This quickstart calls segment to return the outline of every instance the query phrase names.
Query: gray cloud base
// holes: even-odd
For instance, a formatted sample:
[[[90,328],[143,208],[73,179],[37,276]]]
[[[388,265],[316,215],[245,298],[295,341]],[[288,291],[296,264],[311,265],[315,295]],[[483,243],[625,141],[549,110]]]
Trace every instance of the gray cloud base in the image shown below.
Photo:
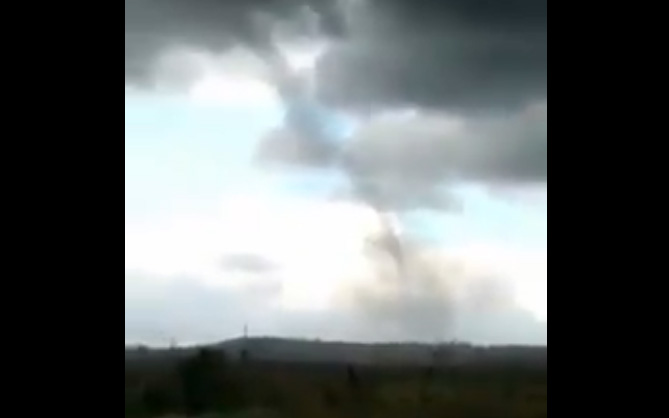
[[[376,207],[389,210],[401,210],[418,208],[451,209],[458,205],[443,186],[453,180],[479,181],[494,184],[547,184],[547,106],[545,102],[526,107],[516,114],[491,117],[468,118],[460,128],[452,128],[453,117],[442,113],[420,113],[413,117],[381,118],[362,125],[346,145],[337,147],[300,134],[291,125],[275,130],[261,140],[257,153],[257,160],[263,164],[274,163],[307,168],[319,167],[326,168],[337,167],[347,173],[352,180],[351,195],[362,198]]]
[[[360,2],[348,12],[333,1],[248,0],[244,1],[186,0],[126,0],[125,25],[126,83],[146,85],[151,76],[153,61],[166,47],[177,45],[186,45],[215,52],[223,52],[236,45],[252,45],[258,51],[270,51],[266,32],[260,31],[250,17],[260,12],[275,17],[264,22],[279,21],[290,38],[313,36],[324,31],[314,29],[314,14],[322,23],[319,27],[329,34],[337,34],[338,41],[323,57],[315,72],[319,96],[329,103],[360,110],[400,106],[473,111],[515,108],[547,96],[547,0],[506,0],[494,2],[474,0],[448,0],[438,1],[405,0]],[[318,13],[306,13],[303,4],[310,4]]]

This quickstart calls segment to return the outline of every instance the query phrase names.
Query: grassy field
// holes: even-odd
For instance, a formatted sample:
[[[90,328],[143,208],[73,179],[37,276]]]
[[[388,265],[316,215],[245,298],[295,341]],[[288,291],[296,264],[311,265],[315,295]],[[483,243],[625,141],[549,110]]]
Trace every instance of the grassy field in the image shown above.
[[[283,417],[292,418],[359,417],[408,418],[419,417],[524,418],[545,417],[547,413],[547,367],[500,363],[481,365],[472,364],[457,366],[428,367],[422,366],[354,366],[338,364],[313,364],[278,362],[228,361],[222,352],[202,350],[195,355],[171,360],[125,362],[125,417],[201,416],[205,414],[216,417]]]

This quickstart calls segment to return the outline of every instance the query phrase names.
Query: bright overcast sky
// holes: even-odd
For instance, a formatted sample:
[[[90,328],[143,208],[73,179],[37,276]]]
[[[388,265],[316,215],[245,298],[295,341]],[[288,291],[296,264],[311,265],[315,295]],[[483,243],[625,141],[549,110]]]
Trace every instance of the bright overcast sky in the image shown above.
[[[284,131],[284,108],[272,85],[264,81],[261,64],[241,48],[216,53],[206,47],[186,47],[168,42],[148,65],[134,49],[147,46],[133,40],[152,24],[140,10],[129,12],[126,0],[125,186],[125,326],[126,342],[213,341],[237,336],[247,322],[252,334],[352,340],[424,340],[457,339],[488,343],[546,343],[547,293],[547,185],[545,175],[545,156],[547,96],[533,85],[518,106],[501,100],[510,77],[490,81],[496,107],[488,110],[479,103],[481,90],[470,102],[423,104],[417,99],[397,107],[399,95],[374,84],[365,97],[340,90],[339,107],[325,107],[340,138],[392,184],[390,209],[407,251],[408,273],[401,277],[370,246],[370,239],[384,232],[376,212],[363,199],[341,198],[353,180],[337,167],[277,166],[266,162],[283,158],[267,141],[278,141],[280,151],[292,145]],[[281,45],[294,68],[314,72],[314,61],[324,49],[323,43],[287,42]],[[454,204],[433,205],[415,190],[446,190]],[[144,65],[150,68],[151,88],[139,81],[134,71]],[[382,102],[394,103],[386,109],[359,114],[357,105],[363,102],[382,109]],[[357,34],[378,41],[372,31]],[[402,182],[414,174],[421,182]],[[171,0],[167,4],[190,4]]]

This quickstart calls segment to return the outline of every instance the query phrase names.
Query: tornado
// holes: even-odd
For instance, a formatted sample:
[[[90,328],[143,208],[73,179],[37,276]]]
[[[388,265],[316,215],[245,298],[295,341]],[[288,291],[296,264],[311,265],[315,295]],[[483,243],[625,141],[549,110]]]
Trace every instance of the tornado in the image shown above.
[[[399,277],[404,276],[404,247],[400,237],[395,214],[384,208],[382,191],[366,174],[365,166],[355,160],[346,147],[348,140],[339,130],[328,129],[330,121],[339,119],[341,115],[334,109],[319,101],[304,75],[293,69],[279,47],[273,40],[268,25],[257,20],[250,26],[256,29],[247,34],[246,42],[265,63],[269,71],[269,80],[274,86],[284,108],[284,125],[306,144],[306,148],[318,167],[336,167],[343,171],[348,179],[353,196],[362,201],[374,211],[378,217],[381,233],[369,241],[373,247],[387,255],[394,264]],[[319,30],[321,35],[343,37],[346,33],[345,15],[340,6],[339,10],[314,10],[321,16]]]

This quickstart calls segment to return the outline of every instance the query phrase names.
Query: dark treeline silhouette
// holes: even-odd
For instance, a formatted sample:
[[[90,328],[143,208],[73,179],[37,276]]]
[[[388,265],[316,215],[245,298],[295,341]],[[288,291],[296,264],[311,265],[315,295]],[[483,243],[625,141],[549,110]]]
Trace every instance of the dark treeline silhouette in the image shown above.
[[[254,356],[253,348],[244,347],[241,351],[221,349],[230,344],[199,348],[158,350],[126,350],[125,379],[125,415],[129,418],[141,418],[169,416],[195,417],[207,414],[218,417],[288,417],[292,418],[347,417],[478,417],[502,418],[546,417],[547,371],[546,362],[537,362],[535,357],[528,356],[531,361],[518,361],[517,351],[529,353],[543,349],[545,359],[546,348],[516,348],[515,355],[508,355],[509,348],[487,348],[481,360],[458,361],[454,346],[444,346],[432,351],[432,362],[428,364],[408,363],[375,364],[371,362],[313,362],[297,358],[281,361]]]
[[[432,365],[441,363],[458,364],[474,363],[478,364],[503,361],[507,363],[516,362],[544,368],[547,360],[547,348],[543,346],[494,346],[490,347],[478,346],[462,343],[431,344],[417,343],[379,343],[373,344],[342,342],[331,342],[265,337],[254,337],[246,339],[242,338],[230,340],[209,346],[212,350],[224,350],[232,358],[252,355],[255,359],[271,361],[288,362],[356,364],[391,365]],[[194,354],[198,347],[184,347],[177,350],[171,349],[151,350],[151,358],[156,359],[164,357],[182,357]],[[126,348],[126,361],[133,361],[139,359],[146,361],[147,348]]]

